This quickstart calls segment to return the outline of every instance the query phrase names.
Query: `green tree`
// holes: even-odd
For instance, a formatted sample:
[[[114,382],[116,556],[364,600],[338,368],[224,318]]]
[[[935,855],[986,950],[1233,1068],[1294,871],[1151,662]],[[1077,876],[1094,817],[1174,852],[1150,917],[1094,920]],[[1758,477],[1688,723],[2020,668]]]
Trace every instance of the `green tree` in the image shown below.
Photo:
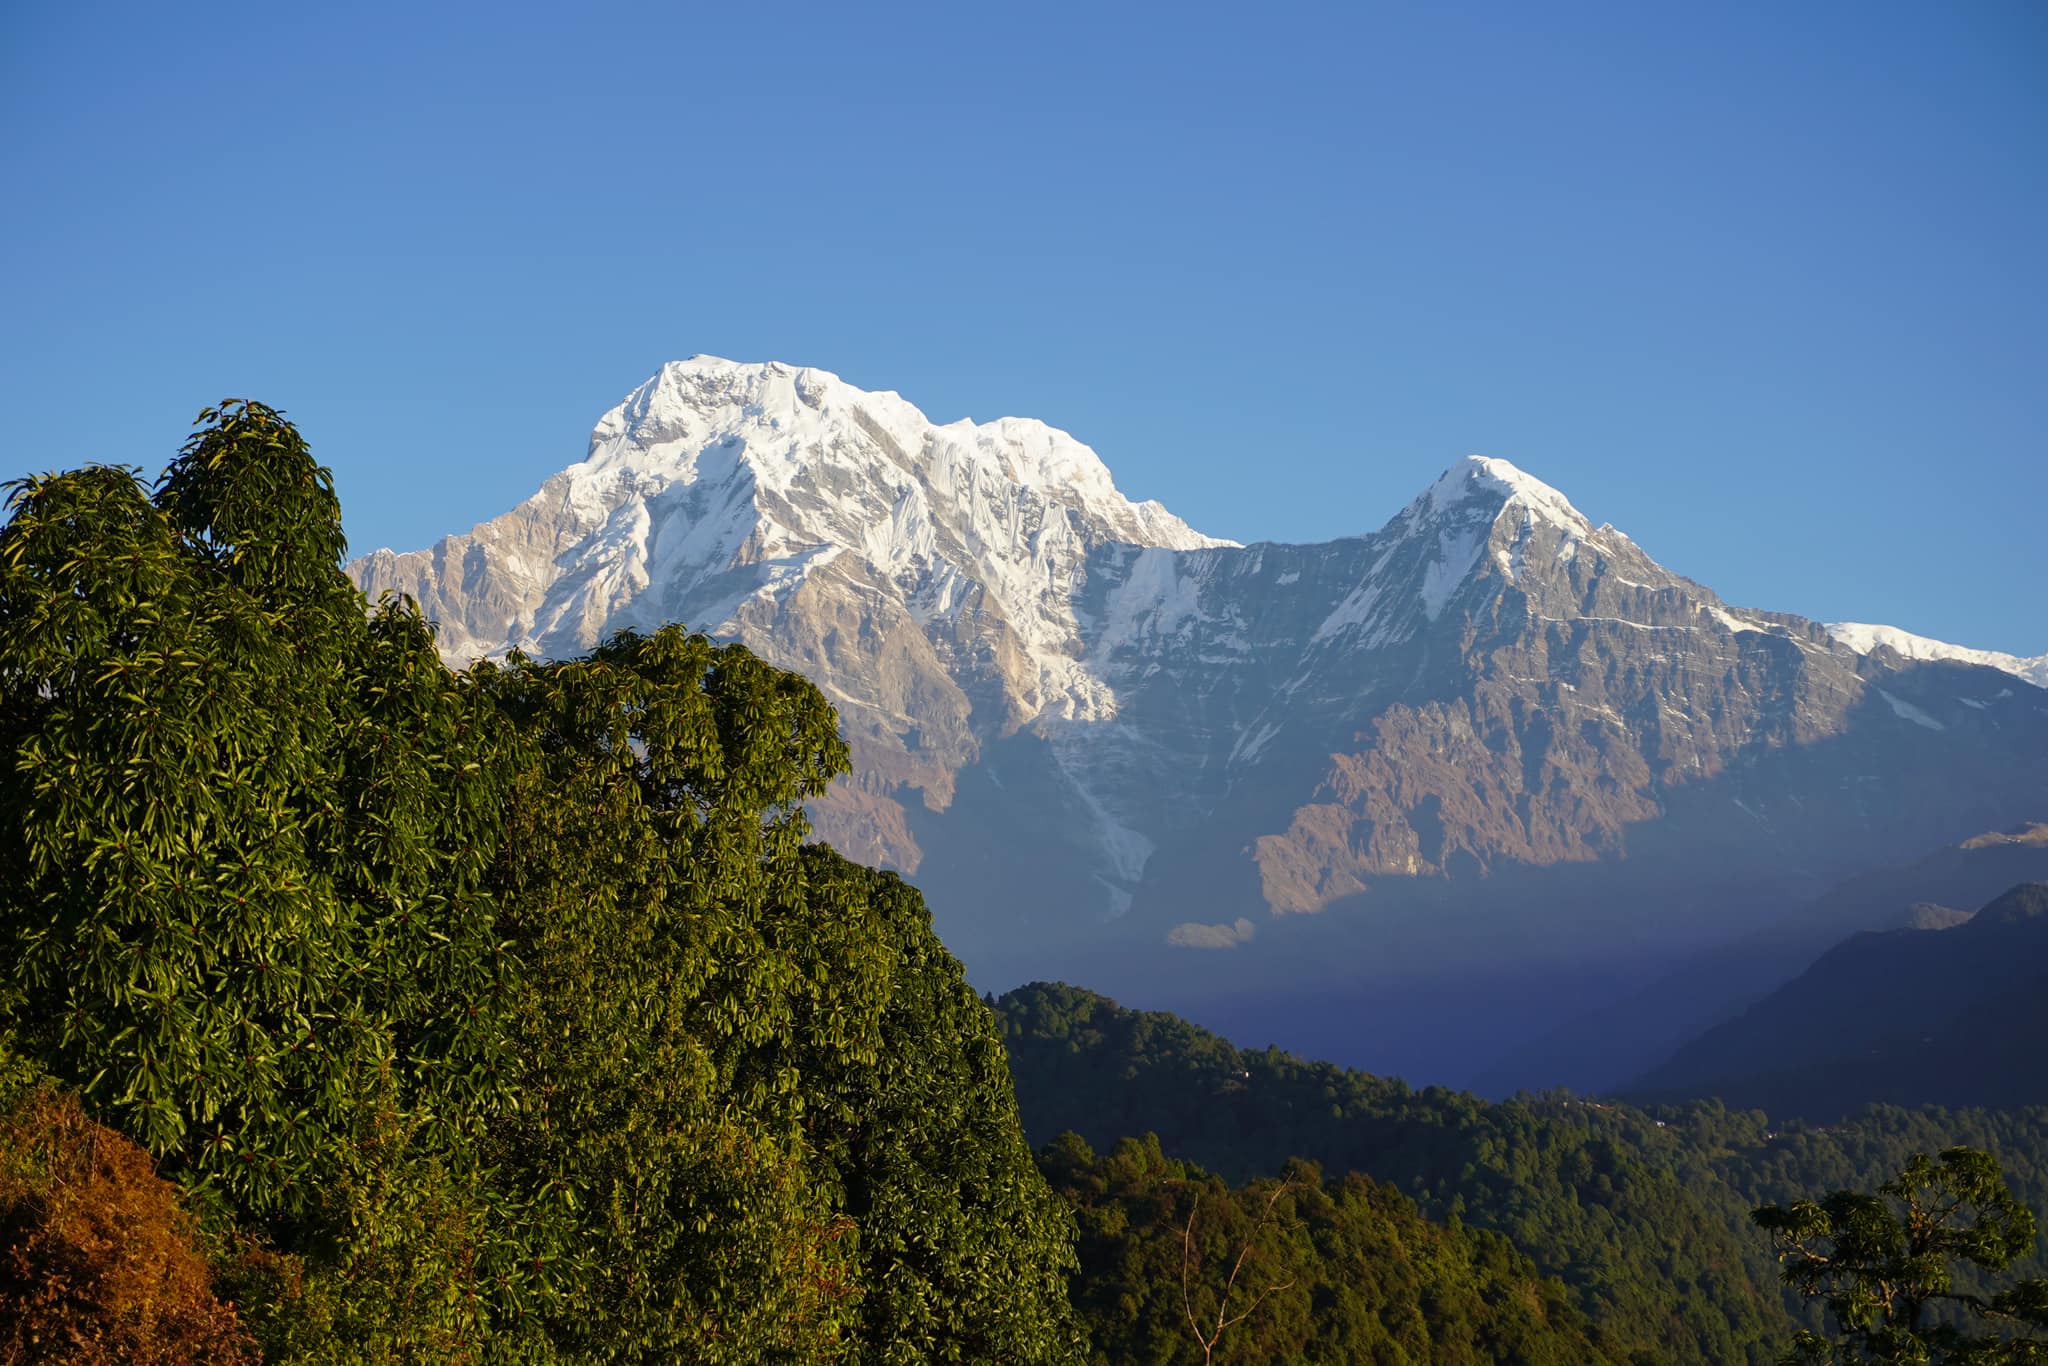
[[[995,1021],[938,941],[914,889],[806,845],[803,809],[848,763],[831,708],[806,680],[679,628],[613,637],[586,659],[448,670],[411,602],[366,606],[337,566],[344,546],[333,484],[281,413],[239,400],[211,410],[152,494],[128,470],[96,467],[17,482],[0,541],[0,954],[0,1029],[99,1119],[141,1141],[197,1205],[243,1315],[271,1360],[1062,1361],[1079,1350],[1065,1294],[1072,1230],[1025,1148]]]
[[[380,1102],[432,1113],[456,1129],[490,1106],[503,1042],[487,1009],[503,984],[482,877],[494,854],[493,811],[502,782],[475,710],[451,684],[415,611],[396,603],[369,617],[336,564],[342,541],[332,483],[282,416],[256,403],[232,402],[210,410],[150,500],[128,472],[103,466],[16,482],[0,544],[0,736],[13,760],[0,780],[0,946],[22,1043],[193,1184],[215,1188],[245,1213],[295,1212],[318,1198]]]
[[[859,1235],[862,1361],[881,1365],[1064,1362],[1079,1359],[1084,1347],[1068,1301],[1067,1280],[1076,1265],[1072,1217],[1043,1179],[1025,1142],[996,1020],[935,935],[920,893],[893,875],[861,867],[820,846],[806,852],[806,879],[819,910],[813,918],[886,947],[890,983],[870,1048],[855,1056],[798,1062],[817,1081],[808,1092],[805,1126],[842,1193],[839,1208],[854,1221]],[[828,999],[807,998],[794,1038],[831,1038],[830,1019],[842,1009]]]
[[[557,1341],[577,1353],[729,1361],[1056,1361],[1071,1351],[1073,1333],[1063,1291],[1072,1234],[1025,1148],[994,1020],[933,934],[921,897],[900,881],[804,845],[802,808],[847,762],[831,710],[812,686],[748,653],[673,629],[616,635],[585,660],[478,667],[475,685],[515,727],[519,776],[507,805],[509,855],[495,874],[505,933],[523,967],[514,1030],[527,1041],[526,1102],[493,1130],[493,1162],[521,1187],[560,1205],[555,1254],[608,1310],[565,1298],[552,1322]]]
[[[1984,1152],[1952,1146],[1934,1159],[1920,1152],[1874,1195],[1841,1189],[1818,1200],[1760,1207],[1752,1214],[1757,1225],[1771,1233],[1787,1284],[1804,1297],[1820,1299],[1833,1326],[1832,1338],[1804,1330],[1785,1359],[1789,1363],[2048,1363],[2048,1338],[2021,1335],[2028,1328],[2048,1328],[2048,1280],[2022,1281],[1991,1294],[1965,1287],[1958,1271],[2000,1272],[2034,1250],[2036,1218],[2008,1189],[1996,1160]]]
[[[573,1353],[628,1358],[647,1352],[707,1361],[836,1358],[844,1354],[838,1268],[823,1266],[838,1245],[794,1123],[798,1079],[765,1075],[757,1053],[787,1030],[798,966],[773,941],[778,908],[805,911],[796,879],[803,801],[845,764],[829,708],[809,685],[735,648],[670,629],[645,637],[621,633],[584,660],[478,665],[467,682],[511,726],[515,778],[504,804],[506,852],[490,873],[509,953],[522,967],[509,1025],[522,1042],[522,1102],[493,1123],[488,1151],[504,1182],[534,1201],[547,1232],[536,1260],[563,1289],[545,1313],[554,1339]]]
[[[513,1077],[502,1008],[514,974],[496,936],[489,888],[507,779],[502,720],[447,672],[409,602],[368,611],[338,566],[344,542],[332,481],[282,414],[251,401],[210,408],[151,496],[127,469],[92,467],[15,482],[0,543],[0,778],[0,997],[21,1048],[78,1091],[91,1113],[143,1143],[215,1224],[294,1248],[344,1247],[365,1295],[396,1285],[403,1264],[436,1291],[399,1315],[439,1317],[460,1340],[483,1330],[490,1304],[475,1288],[518,1274],[521,1242],[510,1218],[446,1220],[414,1198],[427,1172],[475,1206],[482,1199],[474,1146],[486,1119],[510,1104]]]

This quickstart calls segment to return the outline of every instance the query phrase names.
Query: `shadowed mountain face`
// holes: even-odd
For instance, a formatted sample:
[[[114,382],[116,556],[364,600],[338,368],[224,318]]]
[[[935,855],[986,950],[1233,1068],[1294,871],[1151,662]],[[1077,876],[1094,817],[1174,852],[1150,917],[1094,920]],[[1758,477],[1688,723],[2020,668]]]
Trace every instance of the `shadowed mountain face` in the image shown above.
[[[1740,1013],[1805,970],[1813,960],[1847,935],[1901,927],[1940,929],[1968,920],[1976,908],[2017,883],[2048,879],[2048,824],[2035,823],[1973,837],[1930,854],[1856,875],[1737,940],[1713,944],[1687,956],[1650,984],[1616,1000],[1599,1002],[1549,1034],[1522,1043],[1477,1082],[1481,1090],[1507,1091],[1532,1076],[1583,1091],[1607,1091],[1632,1081],[1669,1058],[1681,1044]]]
[[[1718,1095],[1732,1105],[1767,1107],[1772,1113],[1830,1121],[1868,1102],[2007,1107],[2048,1102],[2048,1058],[2040,1044],[2048,1035],[2048,881],[2017,885],[1965,920],[1933,929],[1914,927],[1858,934],[1821,955],[1806,971],[1738,1016],[1704,1033],[1629,1089],[1643,1095]]]
[[[1374,533],[1317,545],[1231,545],[1200,536],[1157,505],[1129,503],[1088,448],[1035,421],[935,426],[895,394],[866,394],[822,372],[700,359],[668,366],[598,424],[589,455],[516,510],[424,552],[372,554],[349,568],[367,592],[409,591],[438,619],[451,661],[510,649],[574,654],[613,628],[682,620],[814,677],[839,708],[857,770],[813,810],[818,832],[854,857],[903,869],[927,891],[942,935],[986,987],[1058,974],[1349,1062],[1456,1082],[1539,1030],[1641,983],[1684,951],[1734,939],[1851,874],[2048,810],[2048,693],[1993,667],[1856,649],[1797,616],[1730,608],[1506,461],[1465,459]]]

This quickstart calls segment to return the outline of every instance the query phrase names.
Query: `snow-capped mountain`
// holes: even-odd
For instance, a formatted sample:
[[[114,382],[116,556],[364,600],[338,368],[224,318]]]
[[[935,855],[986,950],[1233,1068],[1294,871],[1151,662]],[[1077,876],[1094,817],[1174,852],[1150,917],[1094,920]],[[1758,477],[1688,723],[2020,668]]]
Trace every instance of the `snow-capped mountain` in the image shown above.
[[[1388,1061],[1296,1027],[1371,1028],[1419,1074],[1476,1016],[1432,1013],[1425,982],[1495,973],[1529,1026],[1558,1016],[1577,982],[1753,928],[1820,886],[1909,852],[2048,814],[2048,693],[1972,659],[1917,657],[1795,616],[1729,606],[1503,459],[1462,459],[1376,532],[1316,545],[1234,544],[1202,536],[1156,504],[1125,500],[1092,450],[1033,420],[935,425],[897,394],[864,392],[822,371],[698,358],[667,366],[597,424],[588,454],[515,510],[422,552],[376,552],[349,567],[367,593],[410,592],[437,621],[451,662],[516,648],[548,656],[578,653],[611,629],[680,620],[813,677],[839,709],[857,770],[812,810],[817,830],[852,856],[914,874],[947,941],[987,986],[1053,974],[1119,988],[1303,1002],[1274,1028],[1299,1046],[1380,1066]]]
[[[752,599],[781,600],[846,556],[925,616],[955,615],[969,590],[991,593],[1048,664],[1072,627],[1057,611],[1044,620],[1048,586],[1068,586],[1089,545],[1108,540],[1179,549],[1226,544],[1197,534],[1156,503],[1125,500],[1094,451],[1058,430],[1027,418],[937,426],[895,392],[866,393],[821,370],[697,357],[667,365],[598,422],[585,460],[563,471],[514,512],[412,556],[380,551],[359,562],[361,575],[433,593],[422,603],[465,609],[442,623],[444,654],[461,659],[509,650],[576,653],[619,625],[662,622],[687,605],[696,619],[723,623]],[[483,602],[446,576],[459,555],[465,581],[486,576],[499,591]]]
[[[861,769],[817,814],[822,827],[859,855],[915,870],[921,855],[891,794],[914,789],[942,809],[956,770],[974,760],[986,733],[1006,734],[1041,718],[1097,723],[1115,715],[1116,698],[1088,666],[1078,611],[1091,555],[1109,545],[1181,550],[1229,544],[1196,533],[1156,503],[1126,500],[1095,453],[1065,433],[1029,418],[936,425],[897,394],[864,392],[821,370],[697,357],[667,365],[598,422],[585,460],[555,476],[516,510],[420,553],[375,552],[349,568],[372,597],[390,589],[412,594],[440,625],[440,648],[453,664],[515,648],[547,657],[578,654],[615,628],[681,621],[716,635],[743,637],[771,659],[812,676],[840,708]]]
[[[1845,622],[1829,623],[1826,629],[1832,638],[1864,655],[1880,648],[1890,649],[1906,660],[1940,660],[1976,664],[2000,670],[2027,681],[2038,687],[2048,688],[2048,653],[2027,657],[1954,645],[1914,634],[1892,626]]]

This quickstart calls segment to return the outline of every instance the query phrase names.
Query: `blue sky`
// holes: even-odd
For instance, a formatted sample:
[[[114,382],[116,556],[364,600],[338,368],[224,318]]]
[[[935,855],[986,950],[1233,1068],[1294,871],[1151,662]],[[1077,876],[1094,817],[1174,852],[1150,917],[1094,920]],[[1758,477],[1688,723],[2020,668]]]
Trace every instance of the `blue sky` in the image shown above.
[[[1310,540],[1373,529],[1465,452],[1508,457],[1736,603],[1895,624],[1973,646],[2048,651],[2048,8],[2037,4],[1023,6],[120,6],[23,0],[0,23],[0,392],[12,438],[0,477],[98,459],[160,468],[203,403],[246,394],[288,409],[339,478],[354,548],[413,547],[506,509],[583,452],[591,423],[662,361],[699,352],[822,366],[866,387],[898,389],[936,419],[1035,415],[1094,444],[1130,495],[1159,498],[1203,530],[1236,538]]]

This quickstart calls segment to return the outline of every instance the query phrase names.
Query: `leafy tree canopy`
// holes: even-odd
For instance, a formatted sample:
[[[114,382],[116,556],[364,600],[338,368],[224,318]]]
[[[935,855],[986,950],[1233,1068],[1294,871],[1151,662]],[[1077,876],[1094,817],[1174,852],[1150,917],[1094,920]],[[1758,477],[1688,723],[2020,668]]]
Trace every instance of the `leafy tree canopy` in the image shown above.
[[[1804,1297],[1820,1299],[1832,1324],[1833,1336],[1801,1332],[1788,1363],[1967,1363],[1971,1366],[2048,1361],[2048,1335],[2029,1335],[2028,1329],[2048,1328],[2048,1279],[2024,1280],[1987,1295],[1959,1285],[1957,1271],[1963,1266],[1999,1273],[2032,1251],[2037,1231],[2033,1213],[2008,1190],[1996,1161],[1986,1153],[1957,1145],[1938,1155],[1915,1154],[1900,1174],[1871,1194],[1841,1189],[1819,1199],[1757,1208],[1754,1222],[1772,1234],[1787,1284]]]
[[[847,765],[831,708],[807,681],[677,628],[612,638],[586,659],[447,669],[410,601],[365,605],[337,567],[345,544],[333,483],[280,412],[234,400],[200,414],[199,429],[152,492],[125,469],[93,467],[16,482],[0,542],[0,985],[0,1028],[102,1121],[140,1141],[197,1204],[245,1320],[271,1358],[863,1362],[1064,1360],[1078,1348],[1065,1290],[1071,1228],[1023,1145],[997,1030],[904,884],[806,846],[802,806]]]
[[[1356,1173],[1330,1181],[1314,1163],[1293,1161],[1277,1174],[1232,1187],[1210,1172],[1166,1156],[1156,1136],[1122,1140],[1100,1157],[1071,1132],[1041,1149],[1041,1166],[1078,1214],[1081,1262],[1072,1290],[1092,1340],[1093,1361],[1106,1364],[1379,1362],[1438,1364],[1501,1362],[1587,1366],[1621,1360],[1598,1344],[1562,1286],[1545,1278],[1502,1237],[1463,1226],[1431,1223],[1400,1193]]]

